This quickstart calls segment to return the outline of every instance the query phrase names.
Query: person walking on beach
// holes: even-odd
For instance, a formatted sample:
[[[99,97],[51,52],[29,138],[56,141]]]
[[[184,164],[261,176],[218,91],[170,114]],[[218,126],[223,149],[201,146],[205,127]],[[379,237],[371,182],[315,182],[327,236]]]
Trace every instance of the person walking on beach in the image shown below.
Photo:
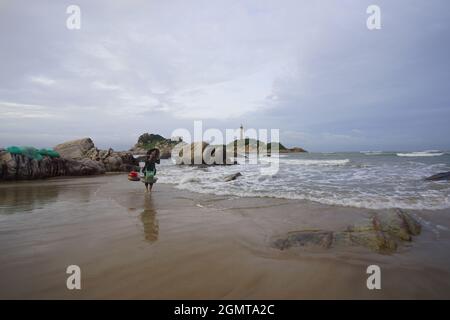
[[[160,162],[160,153],[159,149],[155,148],[150,150],[147,153],[147,158],[144,165],[143,170],[144,175],[143,180],[145,184],[146,190],[146,192],[151,192],[152,190],[153,185],[157,180],[156,176],[155,178],[156,172],[156,168],[155,163],[159,164]]]

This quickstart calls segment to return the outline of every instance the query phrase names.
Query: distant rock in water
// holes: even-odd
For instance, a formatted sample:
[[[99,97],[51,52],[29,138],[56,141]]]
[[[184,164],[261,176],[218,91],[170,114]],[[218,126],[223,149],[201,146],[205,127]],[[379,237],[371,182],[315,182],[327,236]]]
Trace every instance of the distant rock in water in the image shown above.
[[[114,149],[102,150],[96,148],[91,138],[85,138],[81,139],[65,142],[54,147],[55,152],[56,151],[64,158],[75,160],[82,160],[86,159],[96,161],[103,165],[106,171],[113,172],[127,172],[132,170],[136,170],[139,164],[137,159],[134,158],[132,152],[119,152],[112,150]]]
[[[427,181],[435,181],[450,180],[450,172],[442,172],[444,173],[439,173],[426,178],[424,179]]]
[[[236,163],[231,158],[227,156],[226,147],[222,145],[216,146],[212,146],[205,142],[194,142],[190,144],[181,144],[177,146],[178,150],[175,150],[176,157],[174,160],[177,165],[195,165],[199,166],[210,165],[231,165]]]
[[[278,152],[281,153],[304,153],[308,152],[304,149],[299,147],[287,148],[282,144],[280,143],[268,143],[267,145],[267,149],[270,154],[278,148]]]
[[[158,148],[161,154],[160,158],[165,159],[170,158],[173,150],[176,146],[181,148],[177,151],[181,153],[181,149],[188,148],[189,143],[184,143],[181,138],[174,140],[165,138],[159,134],[145,133],[138,137],[138,141],[129,151],[134,155],[145,155],[147,151],[153,148]],[[227,145],[222,145],[210,146],[207,148],[211,148],[212,152],[221,152],[224,156],[226,160],[226,156],[231,157],[241,156],[250,153],[271,153],[271,143],[267,144],[259,140],[248,138],[243,139],[237,139]],[[277,143],[279,152],[284,153],[307,152],[307,151],[299,147],[287,148],[282,145]],[[183,164],[187,164],[188,161],[183,161]],[[200,142],[194,142],[198,144]]]
[[[241,155],[246,154],[252,153],[269,154],[276,152],[281,153],[291,153],[308,152],[302,148],[298,147],[290,148],[286,148],[283,144],[275,142],[265,143],[259,140],[247,138],[240,140],[236,140],[226,146],[233,151],[235,156],[239,154]]]

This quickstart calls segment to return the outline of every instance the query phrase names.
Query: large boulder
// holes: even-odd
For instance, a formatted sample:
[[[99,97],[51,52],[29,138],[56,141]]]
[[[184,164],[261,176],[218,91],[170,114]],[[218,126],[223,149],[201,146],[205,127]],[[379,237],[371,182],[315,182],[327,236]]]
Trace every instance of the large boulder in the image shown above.
[[[113,172],[127,172],[133,170],[138,170],[138,160],[134,158],[133,153],[124,151],[120,152],[115,151],[111,148],[103,150],[96,148],[91,138],[82,138],[84,139],[74,140],[57,145],[54,149],[59,152],[63,158],[74,160],[82,160],[87,159],[98,162],[104,171]]]
[[[62,158],[66,158],[78,160],[84,158],[87,152],[95,147],[95,146],[91,138],[81,138],[83,139],[74,140],[62,143],[54,147],[54,150],[58,152]]]
[[[180,145],[178,150],[174,148],[174,153],[179,155],[175,158],[175,163],[181,165],[224,165],[235,164],[232,160],[227,157],[226,150],[225,146],[212,146],[207,143],[202,141],[203,142],[195,142],[188,144]]]
[[[90,159],[74,160],[67,159],[66,170],[66,175],[74,176],[96,175],[105,173],[105,167],[102,163]]]

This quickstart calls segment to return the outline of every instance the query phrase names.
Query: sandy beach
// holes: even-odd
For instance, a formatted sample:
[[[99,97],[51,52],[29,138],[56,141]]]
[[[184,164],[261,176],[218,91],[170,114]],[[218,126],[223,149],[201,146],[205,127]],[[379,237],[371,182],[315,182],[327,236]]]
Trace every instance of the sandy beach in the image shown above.
[[[336,206],[330,206],[309,201],[266,198],[244,198],[201,194],[177,189],[170,184],[157,183],[152,194],[145,194],[142,183],[128,181],[125,174],[108,174],[103,176],[76,178],[56,178],[48,180],[0,183],[0,298],[30,298],[34,299],[51,298],[109,298],[240,299],[299,299],[308,298],[343,299],[416,298],[435,299],[450,298],[450,210],[418,211],[410,212],[420,219],[423,228],[421,234],[398,248],[394,254],[382,254],[360,247],[345,247],[322,249],[291,248],[287,250],[279,250],[271,245],[272,238],[290,231],[312,229],[338,230],[369,217],[375,210]],[[382,290],[368,290],[366,286],[366,267],[372,264],[380,265],[382,272]],[[82,290],[67,290],[66,285],[66,267],[74,264],[80,266],[82,274]]]

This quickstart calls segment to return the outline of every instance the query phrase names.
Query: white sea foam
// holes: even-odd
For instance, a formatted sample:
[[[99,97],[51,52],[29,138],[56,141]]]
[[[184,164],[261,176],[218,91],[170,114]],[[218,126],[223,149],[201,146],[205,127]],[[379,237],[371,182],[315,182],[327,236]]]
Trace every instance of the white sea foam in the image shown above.
[[[444,153],[435,151],[423,151],[421,152],[400,153],[397,153],[397,156],[404,157],[427,157],[436,156],[440,156],[444,155]]]
[[[386,153],[383,151],[361,151],[360,153],[364,154],[365,155],[382,155]]]
[[[321,160],[323,159],[318,160],[308,159],[290,159],[288,160],[281,160],[281,163],[296,165],[302,165],[323,166],[341,166],[346,164],[350,162],[350,160],[349,159]]]

